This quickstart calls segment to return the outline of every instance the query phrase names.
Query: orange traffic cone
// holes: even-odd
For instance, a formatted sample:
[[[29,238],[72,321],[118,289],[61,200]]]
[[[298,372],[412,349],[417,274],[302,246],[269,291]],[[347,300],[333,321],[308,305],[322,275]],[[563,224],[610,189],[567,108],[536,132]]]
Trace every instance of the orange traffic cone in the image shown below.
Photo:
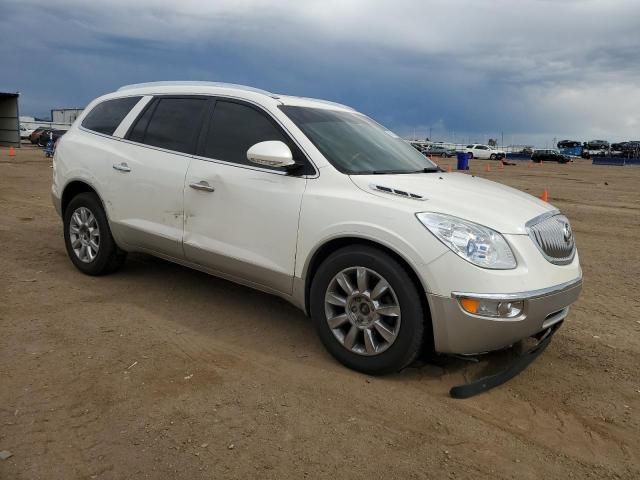
[[[499,169],[502,169],[500,170],[504,169],[504,163],[502,163],[502,160],[499,165]]]
[[[540,197],[542,201],[548,202],[548,191],[545,189]]]
[[[8,153],[9,157],[14,157],[15,155],[15,151],[14,147],[11,146]]]
[[[532,163],[534,162],[530,161],[529,161],[527,166],[528,168],[532,168]]]
[[[452,167],[450,164],[447,168],[447,172],[450,173],[452,172]]]
[[[490,172],[491,170],[490,164],[486,164],[485,170],[486,172]]]

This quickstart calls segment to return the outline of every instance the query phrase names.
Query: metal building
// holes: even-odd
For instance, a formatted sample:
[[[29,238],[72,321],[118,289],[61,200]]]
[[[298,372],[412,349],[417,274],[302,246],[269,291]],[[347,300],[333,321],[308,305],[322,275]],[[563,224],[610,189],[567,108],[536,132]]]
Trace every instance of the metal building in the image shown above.
[[[84,108],[61,108],[57,109],[51,109],[51,122],[56,123],[71,125],[82,112]]]
[[[19,93],[6,93],[0,92],[0,145],[20,147],[20,126],[18,101]]]

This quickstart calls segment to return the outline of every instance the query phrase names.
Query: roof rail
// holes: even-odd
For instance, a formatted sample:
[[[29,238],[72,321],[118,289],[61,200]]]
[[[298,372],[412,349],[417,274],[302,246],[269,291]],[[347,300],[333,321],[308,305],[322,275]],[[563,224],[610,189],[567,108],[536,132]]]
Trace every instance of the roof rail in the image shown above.
[[[297,98],[305,100],[308,100],[324,104],[329,105],[340,107],[351,111],[355,111],[356,110],[351,107],[337,102],[309,97],[299,96],[286,95],[292,98]],[[278,98],[285,95],[277,95],[276,98]]]
[[[262,94],[277,99],[279,96],[264,90],[248,86],[230,83],[205,81],[157,81],[155,82],[149,82],[126,85],[119,88],[118,91],[149,87],[170,86],[195,86],[216,87],[247,91]]]

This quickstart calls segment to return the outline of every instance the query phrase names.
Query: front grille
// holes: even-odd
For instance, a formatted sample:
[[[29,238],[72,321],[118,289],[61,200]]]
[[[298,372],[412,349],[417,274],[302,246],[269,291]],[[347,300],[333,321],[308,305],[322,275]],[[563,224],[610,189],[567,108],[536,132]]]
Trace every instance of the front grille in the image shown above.
[[[562,265],[570,263],[575,255],[575,242],[569,221],[564,215],[556,214],[551,216],[545,215],[536,218],[527,223],[527,230],[531,238],[546,259],[553,264]]]

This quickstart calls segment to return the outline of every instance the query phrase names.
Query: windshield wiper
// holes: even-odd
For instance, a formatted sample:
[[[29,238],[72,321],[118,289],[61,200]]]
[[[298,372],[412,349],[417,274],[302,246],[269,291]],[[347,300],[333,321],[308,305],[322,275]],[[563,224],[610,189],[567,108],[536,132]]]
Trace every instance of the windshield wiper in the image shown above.
[[[438,167],[426,167],[419,170],[400,170],[398,169],[380,170],[363,171],[351,172],[350,174],[354,175],[361,174],[379,175],[392,174],[403,174],[426,173],[432,173],[444,171]]]
[[[404,174],[415,173],[415,172],[403,170],[395,170],[392,169],[388,170],[374,170],[369,173],[375,175],[392,174]]]

